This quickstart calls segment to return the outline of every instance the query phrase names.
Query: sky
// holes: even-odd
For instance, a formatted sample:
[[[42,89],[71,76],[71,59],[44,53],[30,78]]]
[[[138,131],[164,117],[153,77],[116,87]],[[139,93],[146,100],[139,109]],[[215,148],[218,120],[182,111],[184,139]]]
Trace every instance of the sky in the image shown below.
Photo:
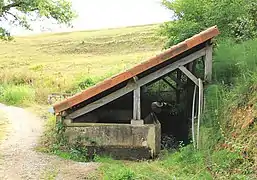
[[[33,26],[33,32],[24,30],[20,28],[15,27],[10,29],[11,33],[18,35],[28,34],[44,32],[55,32],[72,31],[83,30],[98,29],[119,27],[137,25],[142,25],[146,24],[159,23],[171,20],[172,13],[161,5],[161,0],[71,0],[73,4],[73,9],[77,12],[78,16],[72,23],[73,25],[73,29],[68,28],[64,26],[56,25],[53,24],[48,21],[40,22],[34,22],[32,28]],[[42,29],[42,26],[46,28]]]

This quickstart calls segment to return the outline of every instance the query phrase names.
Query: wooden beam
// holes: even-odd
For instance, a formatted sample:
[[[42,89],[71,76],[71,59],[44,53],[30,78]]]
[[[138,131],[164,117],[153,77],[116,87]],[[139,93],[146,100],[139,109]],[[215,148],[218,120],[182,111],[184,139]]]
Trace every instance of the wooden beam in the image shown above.
[[[100,99],[81,108],[71,113],[68,117],[69,118],[73,119],[92,111],[116,99],[134,90],[138,87],[140,87],[149,83],[175,70],[181,66],[182,66],[191,62],[200,57],[204,56],[206,51],[204,47],[203,49],[202,49],[183,58],[158,70],[140,79],[138,79],[136,83],[134,82],[129,82],[127,86],[116,91]]]
[[[92,111],[106,104],[107,104],[112,101],[119,98],[120,97],[134,90],[137,86],[135,82],[131,81],[125,87],[118,90],[113,93],[110,94],[102,98],[87,105],[75,111],[67,116],[69,118],[73,119],[78,117],[82,115]]]
[[[166,78],[162,78],[162,80],[172,88],[177,91],[177,88],[169,82]]]
[[[180,66],[179,69],[190,79],[197,85],[199,85],[198,80],[186,67],[182,66]]]
[[[169,77],[169,78],[176,82],[177,85],[178,83],[179,87],[181,87],[183,86],[183,84],[180,80],[176,79],[178,78],[171,74],[167,76]]]
[[[177,90],[176,93],[176,103],[179,104],[180,104],[180,93],[181,93],[179,89],[181,89],[178,87],[180,87],[179,83],[176,83]],[[178,68],[177,71],[177,78],[179,81],[180,83],[181,81],[182,73]]]
[[[206,49],[205,62],[204,60],[205,66],[204,64],[205,70],[205,76],[204,80],[208,82],[211,82],[212,78],[212,45],[207,45]]]
[[[192,117],[191,121],[192,135],[192,139],[194,148],[196,148],[195,135],[195,109],[196,95],[197,86],[195,84],[193,96],[192,109]]]
[[[141,120],[141,105],[140,92],[140,88],[139,86],[136,90],[135,88],[133,95],[134,93],[133,100],[133,119],[136,120]]]
[[[198,101],[198,114],[197,129],[197,137],[196,137],[197,139],[196,146],[198,150],[200,146],[200,127],[202,112],[202,108],[203,104],[202,106],[203,92],[203,83],[201,79],[199,77],[198,81],[199,85],[197,86],[199,86]]]

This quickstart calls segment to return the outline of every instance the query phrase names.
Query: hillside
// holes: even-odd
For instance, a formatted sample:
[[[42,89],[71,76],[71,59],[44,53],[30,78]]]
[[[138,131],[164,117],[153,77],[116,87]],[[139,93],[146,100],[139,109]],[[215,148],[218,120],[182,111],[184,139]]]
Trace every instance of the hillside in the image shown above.
[[[0,42],[1,53],[0,54],[0,84],[5,83],[19,85],[33,85],[38,102],[41,103],[46,101],[47,94],[54,92],[71,92],[78,91],[79,87],[83,89],[106,77],[128,68],[158,53],[163,47],[164,40],[158,36],[156,31],[159,25],[147,25],[145,26],[131,27],[115,29],[111,29],[91,31],[74,32],[70,33],[45,34],[41,35],[24,37],[15,37],[15,40],[11,42]]]

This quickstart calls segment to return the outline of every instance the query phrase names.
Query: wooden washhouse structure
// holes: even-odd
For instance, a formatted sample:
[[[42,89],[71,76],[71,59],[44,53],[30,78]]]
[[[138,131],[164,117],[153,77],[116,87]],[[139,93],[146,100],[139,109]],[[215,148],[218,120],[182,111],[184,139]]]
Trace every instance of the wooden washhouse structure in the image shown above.
[[[203,90],[204,84],[211,81],[212,73],[212,39],[219,34],[218,28],[214,26],[207,29],[153,57],[129,69],[99,83],[94,86],[83,91],[54,105],[53,108],[58,121],[61,121],[65,126],[65,134],[68,138],[70,143],[80,143],[98,153],[104,152],[112,155],[118,158],[152,158],[158,155],[161,147],[161,135],[165,128],[180,129],[174,124],[169,125],[173,120],[170,118],[159,118],[158,113],[165,109],[164,107],[172,108],[169,104],[169,97],[162,102],[157,101],[153,98],[149,100],[144,99],[147,88],[150,85],[160,81],[166,84],[173,90],[175,105],[186,102],[183,109],[184,123],[186,133],[192,128],[192,138],[196,147],[198,146],[200,118],[203,107]],[[196,69],[197,64],[201,64],[202,70],[196,74]],[[177,118],[178,125],[182,118]],[[184,94],[180,94],[183,90]],[[195,123],[197,128],[195,129]]]

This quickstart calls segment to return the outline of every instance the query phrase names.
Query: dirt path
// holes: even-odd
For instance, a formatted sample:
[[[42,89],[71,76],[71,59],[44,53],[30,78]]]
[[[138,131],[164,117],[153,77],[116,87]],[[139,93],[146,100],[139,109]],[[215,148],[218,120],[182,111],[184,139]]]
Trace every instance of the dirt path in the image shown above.
[[[7,137],[1,142],[0,147],[0,179],[7,180],[48,179],[65,179],[69,180],[78,179],[84,179],[93,171],[97,168],[97,164],[93,163],[77,163],[72,161],[64,160],[55,156],[52,156],[34,151],[34,147],[35,147],[43,130],[44,121],[39,118],[33,114],[23,109],[15,107],[11,107],[0,104],[0,110],[4,112],[10,124]]]

